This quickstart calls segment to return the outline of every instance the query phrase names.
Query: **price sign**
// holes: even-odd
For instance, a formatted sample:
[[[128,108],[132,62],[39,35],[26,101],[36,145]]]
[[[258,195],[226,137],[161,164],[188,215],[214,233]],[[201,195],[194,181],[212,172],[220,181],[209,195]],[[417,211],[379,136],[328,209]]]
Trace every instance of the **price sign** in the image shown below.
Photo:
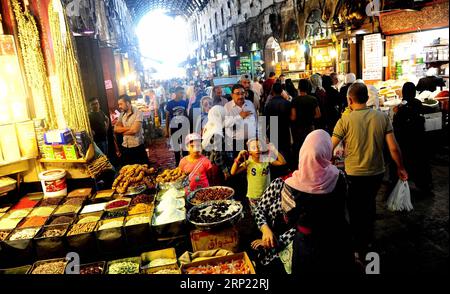
[[[364,59],[363,80],[382,80],[383,62],[383,46],[382,41],[381,34],[372,34],[370,35],[364,36]]]

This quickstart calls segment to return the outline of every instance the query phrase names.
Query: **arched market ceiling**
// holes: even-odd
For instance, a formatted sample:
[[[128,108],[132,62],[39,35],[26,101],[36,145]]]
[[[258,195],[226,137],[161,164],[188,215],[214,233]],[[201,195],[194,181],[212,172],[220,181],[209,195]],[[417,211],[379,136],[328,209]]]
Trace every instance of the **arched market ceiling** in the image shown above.
[[[195,11],[201,10],[208,4],[209,0],[125,0],[128,7],[133,17],[136,22],[149,12],[155,9],[163,9],[167,10],[169,15],[181,15],[186,17],[190,17]]]

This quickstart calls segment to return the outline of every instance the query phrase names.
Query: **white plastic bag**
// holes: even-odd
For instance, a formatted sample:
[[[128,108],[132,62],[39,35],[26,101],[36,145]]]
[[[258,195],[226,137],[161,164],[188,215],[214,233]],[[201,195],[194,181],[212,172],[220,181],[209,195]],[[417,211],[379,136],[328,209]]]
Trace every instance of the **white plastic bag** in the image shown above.
[[[344,170],[345,166],[344,161],[345,163],[345,151],[344,142],[342,141],[340,141],[338,145],[335,148],[333,152],[334,164],[336,167],[342,170]]]
[[[392,211],[411,211],[413,208],[411,201],[410,192],[409,186],[407,181],[403,181],[399,179],[395,187],[391,193],[387,201],[387,208]]]

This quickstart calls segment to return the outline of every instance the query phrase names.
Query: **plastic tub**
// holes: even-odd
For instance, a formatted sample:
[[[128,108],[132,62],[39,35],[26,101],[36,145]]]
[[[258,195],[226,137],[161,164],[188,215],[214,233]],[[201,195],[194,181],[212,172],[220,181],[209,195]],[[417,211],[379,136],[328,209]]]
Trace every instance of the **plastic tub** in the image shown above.
[[[44,197],[54,197],[63,196],[67,195],[66,173],[65,169],[53,169],[51,170],[45,171],[39,174],[39,179],[41,180],[41,184],[44,192]]]

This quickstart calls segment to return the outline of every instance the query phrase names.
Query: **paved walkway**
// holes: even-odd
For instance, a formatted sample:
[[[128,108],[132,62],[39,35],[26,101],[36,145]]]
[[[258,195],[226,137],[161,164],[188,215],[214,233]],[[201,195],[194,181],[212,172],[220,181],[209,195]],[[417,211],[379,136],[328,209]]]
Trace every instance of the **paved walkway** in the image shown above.
[[[412,202],[415,209],[410,213],[388,211],[385,206],[385,198],[386,184],[381,187],[377,200],[376,240],[373,250],[380,254],[380,261],[381,273],[448,273],[449,269],[448,264],[449,240],[448,230],[449,212],[449,161],[448,146],[432,150],[436,156],[431,160],[435,198],[421,198],[412,190]],[[149,152],[149,157],[152,163],[162,168],[175,168],[175,162],[173,152],[168,151],[166,138],[159,138],[152,142]],[[256,228],[247,214],[245,223],[249,224],[243,228],[241,239],[241,249],[250,250],[248,244],[254,236],[259,234]]]

